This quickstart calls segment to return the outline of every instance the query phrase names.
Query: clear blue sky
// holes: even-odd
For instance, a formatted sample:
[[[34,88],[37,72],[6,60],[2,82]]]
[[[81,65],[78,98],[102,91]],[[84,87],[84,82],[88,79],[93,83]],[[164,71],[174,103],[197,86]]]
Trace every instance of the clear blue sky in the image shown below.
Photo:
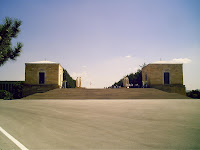
[[[199,58],[200,54],[200,0],[31,0],[0,0],[0,18],[1,24],[5,16],[21,19],[23,23],[21,27],[21,32],[17,40],[13,41],[14,45],[18,40],[24,44],[22,55],[15,62],[11,61],[7,62],[3,67],[0,67],[0,80],[24,80],[25,67],[24,63],[28,62],[44,60],[46,59],[50,61],[59,62],[73,77],[82,76],[83,82],[83,86],[90,87],[104,87],[109,86],[127,74],[136,71],[142,63],[150,63],[161,60],[170,61],[174,59],[179,59],[183,61],[188,60],[184,65],[184,83],[187,89],[200,89],[200,62]]]

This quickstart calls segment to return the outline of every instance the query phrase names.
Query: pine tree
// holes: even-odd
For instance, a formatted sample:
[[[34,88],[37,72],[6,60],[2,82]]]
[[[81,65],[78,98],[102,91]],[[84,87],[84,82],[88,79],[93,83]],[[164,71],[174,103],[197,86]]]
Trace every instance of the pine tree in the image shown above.
[[[129,78],[129,84],[133,84],[134,85],[138,84],[140,88],[141,86],[142,88],[142,68],[146,66],[145,62],[144,65],[143,63],[140,67],[140,69],[138,69],[135,73],[131,73],[131,74],[125,76]],[[116,82],[111,86],[123,86],[123,78],[121,79],[117,82]]]
[[[11,41],[13,38],[17,38],[17,37],[20,32],[20,28],[19,28],[22,22],[20,20],[14,19],[13,19],[6,17],[4,23],[2,24],[0,24],[0,66],[1,66],[7,61],[10,59],[15,60],[17,56],[19,56],[21,52],[23,46],[22,43],[19,42],[15,45],[17,46],[12,47],[12,45]]]
[[[75,88],[76,86],[76,80],[73,79],[69,74],[66,69],[63,69],[63,81],[67,81],[67,88]]]

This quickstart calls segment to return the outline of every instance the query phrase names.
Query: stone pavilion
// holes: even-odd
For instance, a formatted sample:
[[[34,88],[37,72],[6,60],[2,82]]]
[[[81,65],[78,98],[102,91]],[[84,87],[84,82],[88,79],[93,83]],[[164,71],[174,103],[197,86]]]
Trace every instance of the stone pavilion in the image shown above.
[[[153,64],[148,64],[148,65],[142,68],[142,78],[143,86],[146,87],[155,88],[172,93],[178,93],[186,96],[185,85],[183,85],[183,64],[179,64],[163,63],[151,63]]]
[[[60,88],[62,87],[63,77],[63,70],[62,66],[58,63],[53,62],[49,61],[36,61],[38,62],[33,62],[25,63],[25,85],[24,96],[32,94],[38,92],[43,92],[56,88]]]

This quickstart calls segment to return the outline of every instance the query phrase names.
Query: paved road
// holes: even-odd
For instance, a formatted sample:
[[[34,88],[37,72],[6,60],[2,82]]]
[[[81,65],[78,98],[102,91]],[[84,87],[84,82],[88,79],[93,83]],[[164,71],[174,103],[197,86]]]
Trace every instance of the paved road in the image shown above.
[[[29,149],[71,149],[124,149],[122,150],[131,149],[181,149],[200,149],[200,100],[193,100],[188,100],[28,100],[0,101],[0,126],[25,146]],[[0,149],[15,149],[15,145],[0,132]]]

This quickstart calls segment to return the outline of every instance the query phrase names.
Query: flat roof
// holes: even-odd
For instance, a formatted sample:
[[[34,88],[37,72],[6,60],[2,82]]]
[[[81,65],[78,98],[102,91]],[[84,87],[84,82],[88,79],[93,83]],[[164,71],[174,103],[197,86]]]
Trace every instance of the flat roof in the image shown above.
[[[24,64],[60,64],[55,62],[49,61],[36,61],[34,62],[29,62]]]
[[[142,69],[150,65],[183,65],[183,63],[177,63],[166,61],[158,61],[156,62],[147,64],[146,66],[142,68]]]
[[[184,64],[182,63],[169,61],[156,61],[158,62],[149,63],[152,64]]]

